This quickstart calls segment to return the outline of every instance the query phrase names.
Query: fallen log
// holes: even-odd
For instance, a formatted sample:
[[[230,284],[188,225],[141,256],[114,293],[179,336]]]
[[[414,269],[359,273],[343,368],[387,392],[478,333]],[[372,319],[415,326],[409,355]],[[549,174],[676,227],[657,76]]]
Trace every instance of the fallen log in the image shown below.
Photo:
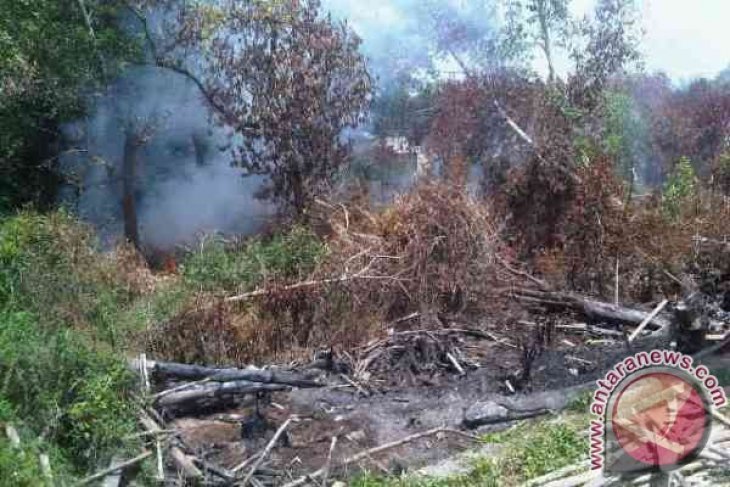
[[[602,321],[614,324],[637,326],[649,318],[647,326],[659,332],[669,332],[672,320],[667,314],[658,314],[654,316],[649,312],[591,299],[571,293],[546,292],[526,289],[517,291],[516,298],[521,299],[542,301],[554,306],[560,306],[577,311],[595,321]]]
[[[620,324],[624,324],[637,326],[644,322],[648,318],[646,326],[651,326],[656,329],[661,330],[668,330],[672,321],[664,316],[659,315],[651,316],[650,312],[643,311],[612,304],[581,298],[573,298],[578,300],[577,304],[582,307],[583,312],[590,318]]]
[[[195,405],[200,402],[205,402],[210,406],[210,402],[222,404],[233,400],[237,397],[248,394],[253,394],[261,392],[269,392],[285,390],[290,387],[282,384],[270,384],[248,381],[238,380],[240,381],[220,382],[213,382],[191,386],[191,388],[171,393],[159,398],[156,404],[160,407],[176,409],[180,408],[185,409],[195,409]]]
[[[294,372],[252,368],[241,369],[235,368],[217,368],[195,365],[170,362],[161,362],[146,360],[147,368],[152,371],[154,377],[157,381],[168,379],[187,381],[205,380],[215,382],[223,382],[246,381],[267,384],[278,384],[304,388],[309,387],[319,387],[323,385],[302,374],[298,374]]]

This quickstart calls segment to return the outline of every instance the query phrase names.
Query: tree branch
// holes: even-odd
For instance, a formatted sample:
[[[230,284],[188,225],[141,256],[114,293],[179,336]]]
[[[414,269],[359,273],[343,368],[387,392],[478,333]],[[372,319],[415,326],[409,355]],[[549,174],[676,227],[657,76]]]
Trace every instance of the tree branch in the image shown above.
[[[224,121],[240,132],[248,132],[248,135],[257,136],[260,132],[260,128],[255,125],[243,125],[239,123],[231,117],[225,107],[213,97],[202,80],[188,69],[183,66],[178,62],[174,62],[166,58],[161,54],[156,42],[150,30],[148,21],[146,15],[128,2],[124,2],[127,8],[138,21],[142,27],[145,40],[150,50],[153,60],[154,66],[174,72],[187,78],[193,82],[210,107],[221,116]]]

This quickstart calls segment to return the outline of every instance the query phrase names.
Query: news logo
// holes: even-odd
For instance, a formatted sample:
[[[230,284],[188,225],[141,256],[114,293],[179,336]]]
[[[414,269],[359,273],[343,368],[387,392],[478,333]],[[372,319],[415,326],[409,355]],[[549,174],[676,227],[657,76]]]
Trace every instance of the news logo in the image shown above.
[[[591,410],[597,417],[591,424],[591,469],[601,469],[608,475],[619,475],[652,471],[672,471],[695,459],[705,446],[711,433],[713,407],[721,407],[727,402],[724,391],[705,366],[694,367],[692,357],[674,351],[654,350],[650,352],[640,352],[623,360],[597,382],[598,387],[594,393]]]

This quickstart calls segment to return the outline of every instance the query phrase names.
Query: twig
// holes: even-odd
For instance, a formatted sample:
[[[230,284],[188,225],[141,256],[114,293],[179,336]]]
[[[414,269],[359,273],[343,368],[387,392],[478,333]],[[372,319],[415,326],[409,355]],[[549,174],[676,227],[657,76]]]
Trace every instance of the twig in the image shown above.
[[[289,425],[295,418],[291,415],[278,429],[259,457],[255,462],[244,479],[241,485],[245,487],[253,476],[258,468],[268,455],[275,445],[279,438],[284,432]]]
[[[730,420],[718,411],[714,409],[711,409],[711,414],[714,418],[727,427],[730,428]]]
[[[338,278],[333,278],[318,280],[312,280],[300,282],[290,285],[274,288],[262,288],[249,292],[234,296],[231,296],[224,299],[225,302],[237,302],[244,301],[249,299],[266,295],[274,292],[289,291],[310,287],[313,287],[335,283],[343,282],[352,279],[352,276],[344,275]]]
[[[527,279],[538,285],[542,289],[540,290],[549,291],[551,287],[543,281],[533,276],[527,272],[517,269],[509,265],[504,259],[499,256],[495,256],[498,263],[511,273],[516,275]]]
[[[700,351],[692,357],[696,360],[712,354],[730,344],[730,330],[724,336],[722,340],[715,344]]]
[[[577,184],[581,183],[580,177],[563,165],[559,163],[551,163],[543,157],[539,149],[531,137],[523,130],[519,126],[507,113],[495,98],[492,102],[507,124],[518,136],[532,148],[534,153],[540,162],[546,166],[553,166],[564,174]]]
[[[321,483],[322,487],[327,487],[327,482],[328,478],[334,450],[337,443],[337,436],[332,436],[331,442],[328,454],[327,460],[324,467],[324,472],[322,476],[322,481]]]
[[[75,485],[78,487],[89,484],[99,479],[104,477],[108,474],[116,471],[124,469],[132,465],[134,465],[144,460],[153,454],[151,451],[146,451],[141,454],[131,459],[121,463],[113,465],[85,478]]]
[[[105,476],[102,482],[102,487],[119,487],[122,479],[123,471],[115,470]],[[117,455],[114,455],[110,461],[110,466],[115,466],[122,462],[124,459]]]
[[[244,460],[239,464],[234,467],[231,471],[234,474],[241,470],[254,461],[260,456],[262,452],[258,452]]]
[[[150,389],[150,385],[147,367],[146,353],[140,353],[140,375],[142,388],[145,396],[147,395]]]
[[[449,352],[446,355],[449,360],[456,369],[460,376],[461,375],[465,375],[465,372],[463,368],[459,363],[455,357]]]
[[[141,353],[139,361],[140,363],[140,375],[142,384],[143,396],[148,397],[151,388],[148,371],[146,353]],[[165,480],[163,457],[160,438],[156,435],[154,439],[155,444],[156,460],[157,474],[156,479],[160,482]],[[156,428],[152,430],[148,430],[148,432],[155,432],[161,429],[155,424]]]
[[[365,390],[358,384],[350,378],[345,374],[341,373],[340,375],[349,385],[353,387],[364,396],[369,396],[369,393]]]
[[[387,443],[358,453],[349,457],[341,462],[336,462],[335,466],[345,466],[359,461],[368,457],[419,439],[441,433],[454,433],[453,429],[442,427],[438,427],[426,431],[410,435],[399,440]],[[303,485],[309,481],[322,476],[325,472],[325,467],[316,471],[298,478],[284,485],[283,487],[297,487]]]
[[[531,480],[522,485],[524,487],[535,487],[567,477],[570,474],[588,467],[588,462],[582,460],[581,462],[572,464],[539,477]]]
[[[211,381],[212,380],[211,376],[198,381],[187,382],[177,386],[160,392],[152,396],[155,401],[171,393],[178,392],[192,386],[203,384]]]
[[[568,360],[570,360],[588,365],[592,365],[594,363],[590,361],[579,357],[570,355],[566,355],[565,358]]]
[[[155,440],[155,445],[157,461],[156,466],[157,464],[157,480],[161,482],[165,479],[164,467],[162,449],[162,444],[158,436]]]
[[[668,303],[668,299],[664,299],[639,325],[629,337],[628,340],[629,343],[633,341],[659,313]]]

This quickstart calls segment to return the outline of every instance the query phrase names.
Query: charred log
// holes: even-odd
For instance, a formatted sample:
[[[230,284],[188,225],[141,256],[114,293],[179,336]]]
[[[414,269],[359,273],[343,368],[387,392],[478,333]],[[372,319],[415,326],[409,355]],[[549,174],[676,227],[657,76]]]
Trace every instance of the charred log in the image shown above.
[[[263,369],[214,368],[210,367],[170,362],[156,362],[148,361],[148,367],[157,381],[173,380],[184,381],[206,380],[221,383],[239,381],[247,381],[262,384],[276,384],[303,388],[310,387],[318,387],[322,385],[304,374],[294,372]]]

